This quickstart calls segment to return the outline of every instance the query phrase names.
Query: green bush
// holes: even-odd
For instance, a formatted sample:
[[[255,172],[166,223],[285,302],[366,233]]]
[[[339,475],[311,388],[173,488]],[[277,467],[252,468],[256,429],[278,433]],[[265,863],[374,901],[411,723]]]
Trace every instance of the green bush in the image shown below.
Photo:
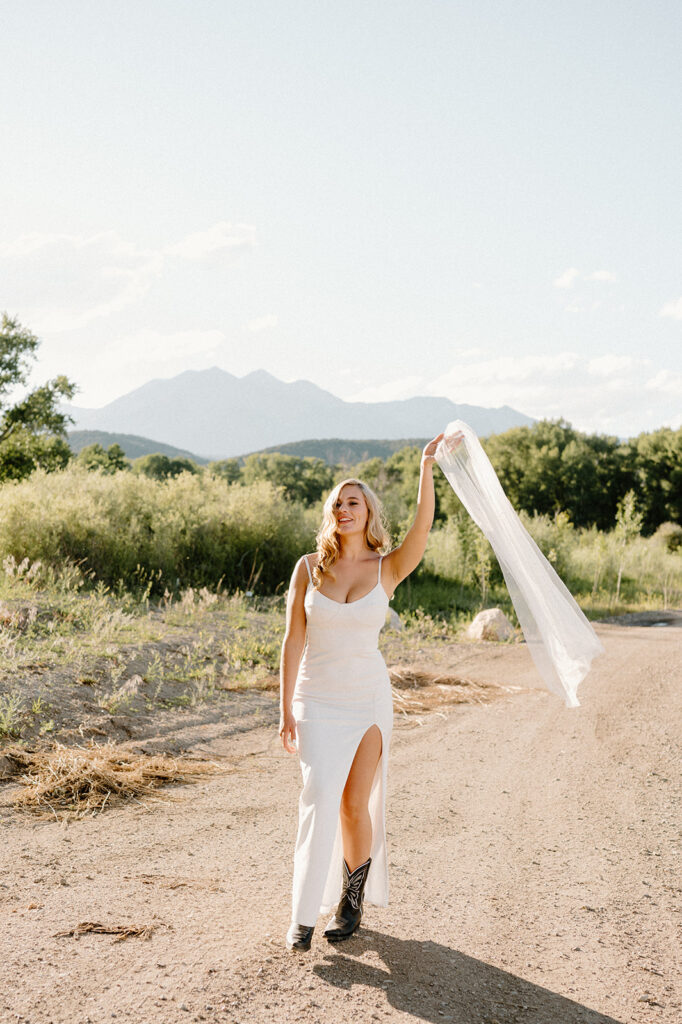
[[[313,543],[314,527],[306,510],[284,499],[281,490],[264,481],[248,486],[231,485],[217,476],[186,473],[164,480],[124,473],[108,476],[73,465],[60,473],[35,472],[30,479],[0,487],[0,554],[56,566],[76,561],[105,583],[131,588],[152,582],[155,592],[193,585],[217,585],[220,579],[228,589],[250,589],[272,594],[286,586],[295,561]]]
[[[233,483],[211,472],[186,473],[160,480],[140,474],[90,472],[75,460],[65,470],[49,473],[39,469],[27,480],[7,482],[0,487],[0,560],[11,555],[16,564],[40,562],[62,576],[78,564],[90,585],[99,583],[134,592],[173,592],[186,587],[216,587],[220,581],[228,591],[251,590],[264,595],[285,591],[295,562],[303,551],[312,550],[321,515],[321,503],[307,507],[287,497],[285,490],[264,479],[250,484]],[[575,527],[565,513],[531,516],[523,511],[520,516],[533,538],[577,599],[592,610],[625,606],[668,607],[682,602],[682,550],[679,546],[680,528],[671,522],[650,537],[640,536],[636,522],[629,531],[616,524],[610,532]],[[395,608],[407,612],[421,611],[450,620],[465,611],[500,602],[506,607],[507,594],[491,545],[461,508],[432,530],[422,565],[396,592]]]
[[[671,522],[663,522],[654,533],[654,537],[656,541],[665,547],[668,551],[673,552],[679,551],[682,547],[682,525]]]
[[[599,606],[607,610],[622,601],[624,605],[671,607],[682,603],[682,549],[676,547],[679,529],[672,524],[646,539],[635,532],[626,537],[617,523],[609,533],[594,528],[576,529],[565,513],[534,515],[521,511],[520,518],[542,552],[577,599],[587,606]],[[432,530],[420,572],[415,575],[410,608],[423,598],[431,612],[440,599],[443,603],[443,615],[449,618],[451,606],[468,607],[474,594],[480,606],[507,600],[501,571],[488,543],[467,514],[457,514]]]

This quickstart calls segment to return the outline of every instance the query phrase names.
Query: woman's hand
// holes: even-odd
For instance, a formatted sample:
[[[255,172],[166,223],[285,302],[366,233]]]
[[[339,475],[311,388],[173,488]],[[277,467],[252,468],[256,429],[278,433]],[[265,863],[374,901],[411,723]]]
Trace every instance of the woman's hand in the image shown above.
[[[458,431],[445,437],[444,444],[445,449],[451,454],[455,452],[464,441],[464,434],[460,431]]]
[[[428,443],[423,450],[421,459],[422,465],[427,465],[432,464],[435,460],[435,453],[439,443],[443,438],[445,434],[441,433]]]
[[[293,745],[296,738],[296,721],[290,709],[286,711],[281,708],[280,716],[279,735],[281,736],[284,748],[288,752],[295,753],[297,748]]]

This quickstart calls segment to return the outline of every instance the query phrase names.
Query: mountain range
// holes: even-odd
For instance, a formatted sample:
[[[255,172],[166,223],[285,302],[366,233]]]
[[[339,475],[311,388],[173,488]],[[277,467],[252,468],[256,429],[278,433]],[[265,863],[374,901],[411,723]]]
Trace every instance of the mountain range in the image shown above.
[[[172,378],[152,380],[98,409],[84,409],[73,406],[62,407],[74,418],[73,429],[133,434],[210,458],[224,458],[311,438],[386,439],[433,437],[453,419],[462,418],[481,436],[502,432],[513,426],[533,424],[533,419],[507,406],[495,409],[455,403],[446,398],[422,397],[386,402],[346,402],[308,381],[283,382],[262,369],[240,378],[216,367],[201,371],[188,370]]]

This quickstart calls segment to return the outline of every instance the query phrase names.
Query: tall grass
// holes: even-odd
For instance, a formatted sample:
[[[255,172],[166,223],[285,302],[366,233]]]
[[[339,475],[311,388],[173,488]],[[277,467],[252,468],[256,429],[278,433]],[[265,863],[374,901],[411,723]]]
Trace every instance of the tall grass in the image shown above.
[[[0,554],[56,567],[68,563],[78,563],[97,580],[127,588],[150,586],[156,593],[188,586],[215,586],[221,581],[226,588],[274,593],[287,582],[295,560],[312,542],[314,526],[306,509],[286,500],[279,489],[264,481],[245,486],[230,484],[216,476],[196,476],[188,473],[163,481],[125,473],[106,475],[73,465],[59,473],[35,472],[29,479],[0,487]]]
[[[216,475],[183,473],[163,481],[128,473],[106,475],[73,464],[60,473],[35,472],[29,479],[0,486],[0,557],[15,565],[40,563],[61,577],[77,566],[87,589],[98,585],[137,595],[175,593],[187,587],[217,587],[266,594],[283,593],[298,555],[312,548],[321,513],[319,505],[306,507],[285,497],[283,490],[264,480],[245,485],[228,481]],[[668,523],[650,538],[623,533],[615,523],[612,532],[575,528],[566,514],[531,516],[521,511],[521,519],[545,555],[583,606],[608,612],[616,607],[667,607],[682,604],[682,530]],[[403,613],[425,612],[452,621],[494,602],[508,606],[506,588],[489,543],[462,509],[432,531],[422,565],[396,592],[395,607]]]
[[[629,607],[679,607],[682,602],[682,551],[678,548],[670,551],[667,534],[663,530],[651,537],[633,536],[625,543],[617,527],[607,533],[595,527],[576,529],[565,514],[531,516],[522,511],[519,516],[540,549],[581,604],[596,613]],[[431,533],[424,560],[424,569],[436,579],[450,581],[459,588],[457,602],[460,608],[470,608],[473,588],[480,606],[496,601],[507,604],[501,572],[489,546],[471,520],[462,515],[453,517]],[[433,579],[429,589],[434,592]]]

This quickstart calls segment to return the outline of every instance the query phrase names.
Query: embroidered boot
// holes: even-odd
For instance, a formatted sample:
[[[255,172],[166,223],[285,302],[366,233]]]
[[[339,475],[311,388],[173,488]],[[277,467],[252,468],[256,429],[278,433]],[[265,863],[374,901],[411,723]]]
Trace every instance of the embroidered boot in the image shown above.
[[[324,935],[331,942],[341,941],[351,936],[357,929],[361,921],[364,890],[371,862],[371,857],[351,873],[345,860],[343,862],[343,887],[340,901],[334,916],[325,928]]]
[[[292,922],[286,936],[286,949],[304,951],[310,949],[314,926],[303,926]]]

